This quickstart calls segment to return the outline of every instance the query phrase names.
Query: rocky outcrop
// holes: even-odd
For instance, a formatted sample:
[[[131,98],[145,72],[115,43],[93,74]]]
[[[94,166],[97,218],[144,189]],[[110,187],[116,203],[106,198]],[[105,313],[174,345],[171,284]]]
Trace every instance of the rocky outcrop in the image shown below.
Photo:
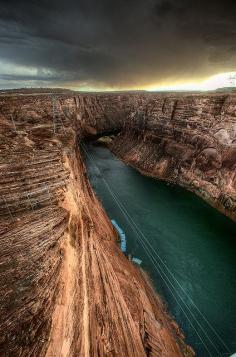
[[[210,95],[185,95],[171,96],[148,95],[141,97],[130,111],[124,129],[113,142],[111,146],[113,152],[129,164],[140,170],[144,174],[180,185],[194,192],[218,209],[235,220],[236,216],[236,95],[208,94]]]
[[[120,130],[123,126],[125,116],[132,112],[140,98],[121,95],[88,96],[60,95],[56,97],[49,95],[22,95],[0,96],[0,240],[1,244],[0,257],[0,356],[116,356],[191,356],[195,353],[182,341],[182,334],[168,316],[161,301],[155,294],[143,275],[121,252],[117,243],[118,238],[100,204],[94,194],[87,179],[78,144],[82,137],[112,130]]]

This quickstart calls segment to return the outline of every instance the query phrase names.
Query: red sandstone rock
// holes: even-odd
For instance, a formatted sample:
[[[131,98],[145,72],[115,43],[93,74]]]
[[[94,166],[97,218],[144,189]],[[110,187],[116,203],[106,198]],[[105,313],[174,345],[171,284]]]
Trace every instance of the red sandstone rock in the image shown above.
[[[142,103],[134,107],[126,121],[126,125],[122,132],[112,144],[112,151],[126,162],[140,170],[142,173],[178,184],[198,194],[208,202],[231,218],[236,219],[236,95],[220,94],[203,95],[162,96],[154,94],[141,97]]]
[[[76,142],[83,136],[113,129],[121,129],[126,113],[130,112],[144,99],[134,96],[82,96],[62,95],[53,103],[50,95],[18,96],[14,95],[7,97],[0,96],[0,246],[0,356],[115,356],[193,356],[193,352],[183,343],[178,328],[172,324],[161,302],[139,270],[122,254],[117,244],[117,237],[106,215],[90,187]],[[232,159],[227,158],[228,166]]]

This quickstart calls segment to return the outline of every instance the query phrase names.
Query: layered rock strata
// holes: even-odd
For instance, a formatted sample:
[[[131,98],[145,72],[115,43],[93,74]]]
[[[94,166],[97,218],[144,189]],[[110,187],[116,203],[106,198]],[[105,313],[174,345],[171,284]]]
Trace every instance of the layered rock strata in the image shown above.
[[[213,94],[209,95],[185,95],[171,96],[145,95],[138,99],[138,104],[130,111],[123,130],[112,143],[111,147],[113,152],[129,164],[140,170],[144,174],[180,185],[194,192],[225,214],[236,221],[236,95],[220,94]]]
[[[125,116],[134,111],[138,101],[137,97],[123,96],[73,96],[65,94],[55,98],[49,95],[36,95],[0,97],[0,284],[1,288],[0,303],[0,356],[7,356],[136,356],[192,356],[193,352],[183,341],[181,332],[173,321],[167,315],[161,301],[155,294],[143,275],[121,252],[118,246],[117,237],[106,215],[94,194],[87,179],[86,172],[80,153],[78,143],[85,136],[122,128]]]

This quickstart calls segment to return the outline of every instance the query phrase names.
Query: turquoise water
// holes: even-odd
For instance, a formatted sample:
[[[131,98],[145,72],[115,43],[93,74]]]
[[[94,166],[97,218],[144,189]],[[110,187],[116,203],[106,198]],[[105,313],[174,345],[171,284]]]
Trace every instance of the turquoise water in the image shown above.
[[[167,303],[168,310],[184,331],[187,343],[191,344],[199,356],[229,356],[236,351],[236,240],[236,224],[215,210],[193,194],[179,187],[172,187],[163,182],[142,176],[135,170],[125,165],[111,154],[107,148],[86,143],[86,147],[89,157],[84,155],[90,181],[96,193],[106,210],[109,217],[115,219],[127,235],[127,252],[143,260],[142,266],[149,274],[157,291]]]

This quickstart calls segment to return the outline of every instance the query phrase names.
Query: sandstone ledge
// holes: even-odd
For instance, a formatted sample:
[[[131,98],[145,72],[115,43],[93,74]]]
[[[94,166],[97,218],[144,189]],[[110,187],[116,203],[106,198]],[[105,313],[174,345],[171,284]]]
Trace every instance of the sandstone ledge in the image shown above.
[[[50,95],[12,96],[8,97],[0,96],[0,181],[0,236],[1,242],[0,265],[1,302],[0,335],[0,355],[7,356],[132,356],[193,356],[193,352],[183,341],[181,332],[168,316],[161,301],[155,294],[138,269],[127,260],[118,247],[116,235],[106,215],[94,194],[87,179],[85,168],[81,158],[78,143],[84,136],[122,128],[124,118],[136,105],[136,97],[114,96],[81,96],[61,95],[53,99]]]

